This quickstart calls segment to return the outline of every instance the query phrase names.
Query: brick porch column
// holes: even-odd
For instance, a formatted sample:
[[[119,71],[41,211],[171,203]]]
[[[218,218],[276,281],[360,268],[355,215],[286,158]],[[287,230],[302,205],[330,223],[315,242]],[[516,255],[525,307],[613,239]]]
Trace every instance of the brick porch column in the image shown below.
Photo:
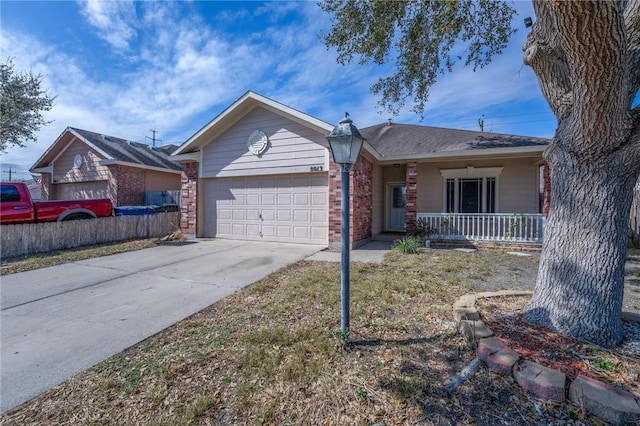
[[[329,174],[328,178],[329,182],[328,230],[328,239],[330,248],[341,248],[341,176],[340,165],[334,162],[331,154],[329,157]]]
[[[356,164],[352,165],[350,175],[350,197],[349,202],[350,228],[349,243],[353,243],[370,238],[372,233],[372,182],[373,164],[361,155]],[[330,156],[329,173],[329,203],[328,212],[329,216],[328,231],[329,248],[341,248],[341,168]]]
[[[181,183],[181,211],[180,228],[185,235],[196,236],[197,230],[197,192],[198,170],[198,162],[188,162],[182,164],[183,167]]]
[[[550,168],[546,162],[543,166],[543,214],[548,215],[550,207],[551,183],[550,172]]]
[[[361,155],[356,164],[352,166],[350,177],[350,242],[352,243],[368,239],[372,236],[372,188],[373,164]]]
[[[413,235],[416,229],[417,211],[417,162],[409,162],[406,166],[406,213],[405,217],[406,231],[407,235]]]

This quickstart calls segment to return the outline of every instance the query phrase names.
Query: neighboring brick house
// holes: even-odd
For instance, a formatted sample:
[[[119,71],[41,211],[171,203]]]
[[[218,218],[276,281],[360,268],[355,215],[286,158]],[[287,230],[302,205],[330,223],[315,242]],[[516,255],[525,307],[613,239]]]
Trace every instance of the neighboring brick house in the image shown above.
[[[169,159],[168,155],[176,146],[168,146],[153,148],[143,144],[80,129],[68,127],[33,165],[31,169],[31,173],[40,173],[42,177],[42,200],[102,198],[110,198],[115,206],[134,205],[143,205],[145,191],[175,191],[181,189],[181,175],[182,167]]]
[[[332,162],[326,137],[335,126],[253,92],[247,92],[180,146],[170,157],[183,165],[182,186],[182,228],[184,233],[203,237],[322,244],[337,247],[340,243],[340,167]],[[413,232],[417,217],[427,212],[448,213],[541,213],[542,150],[549,144],[547,139],[399,124],[388,122],[359,130],[367,140],[357,163],[351,170],[351,242],[356,245],[384,232]]]

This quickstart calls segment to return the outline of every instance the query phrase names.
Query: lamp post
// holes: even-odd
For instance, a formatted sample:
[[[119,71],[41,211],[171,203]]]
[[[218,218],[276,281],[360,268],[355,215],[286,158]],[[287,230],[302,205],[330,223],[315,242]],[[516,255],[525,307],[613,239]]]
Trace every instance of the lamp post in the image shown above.
[[[327,137],[331,150],[334,162],[341,165],[341,334],[344,340],[349,334],[349,317],[350,273],[349,267],[350,259],[350,252],[349,235],[350,231],[349,216],[349,174],[352,164],[356,163],[361,149],[365,140],[349,118],[349,114],[345,112],[345,116]]]

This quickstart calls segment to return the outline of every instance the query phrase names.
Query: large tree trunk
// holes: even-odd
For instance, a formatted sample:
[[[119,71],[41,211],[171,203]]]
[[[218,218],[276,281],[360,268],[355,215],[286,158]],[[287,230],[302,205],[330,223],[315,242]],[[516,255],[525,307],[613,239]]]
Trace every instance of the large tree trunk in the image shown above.
[[[607,347],[617,345],[622,340],[621,315],[624,285],[624,269],[629,211],[636,179],[625,158],[618,153],[593,161],[579,161],[565,153],[549,154],[552,181],[551,208],[545,230],[545,238],[534,296],[525,308],[524,316],[530,322],[547,327],[569,336]]]
[[[534,294],[523,315],[530,322],[556,330],[568,336],[607,347],[617,345],[622,340],[621,323],[627,231],[633,187],[640,172],[640,110],[632,105],[640,84],[640,0],[622,2],[534,0],[537,19],[525,45],[525,62],[534,69],[544,95],[558,120],[558,129],[545,155],[551,174],[551,206],[545,231],[543,250]]]

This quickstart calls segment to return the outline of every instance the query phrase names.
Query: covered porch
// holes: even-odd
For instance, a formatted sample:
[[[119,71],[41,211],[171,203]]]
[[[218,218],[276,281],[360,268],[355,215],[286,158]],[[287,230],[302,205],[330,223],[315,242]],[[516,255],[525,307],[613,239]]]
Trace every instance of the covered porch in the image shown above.
[[[529,244],[539,245],[543,242],[550,183],[546,166],[538,155],[487,160],[475,158],[464,161],[443,161],[407,162],[403,164],[380,165],[373,170],[374,181],[373,200],[373,236],[393,232],[414,235],[427,228],[430,240],[444,240],[449,246],[456,242],[474,243]]]

